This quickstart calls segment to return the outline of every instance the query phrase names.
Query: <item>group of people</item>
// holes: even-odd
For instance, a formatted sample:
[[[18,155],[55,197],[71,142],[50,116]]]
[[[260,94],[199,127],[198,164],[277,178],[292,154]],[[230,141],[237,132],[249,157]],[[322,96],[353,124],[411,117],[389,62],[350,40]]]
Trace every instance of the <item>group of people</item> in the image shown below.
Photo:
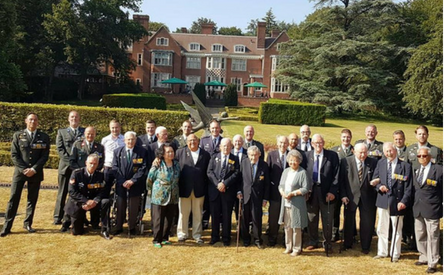
[[[243,246],[253,244],[263,250],[262,225],[263,207],[268,204],[268,246],[277,246],[280,224],[285,230],[285,253],[294,256],[302,254],[302,234],[306,227],[309,241],[304,250],[312,250],[319,247],[319,217],[322,221],[323,247],[327,253],[333,253],[332,242],[339,240],[340,210],[344,208],[343,249],[351,249],[357,232],[356,213],[359,207],[359,231],[362,253],[369,254],[377,213],[379,218],[376,229],[378,244],[376,259],[391,256],[393,262],[397,262],[401,254],[401,240],[416,247],[420,254],[416,265],[428,265],[427,273],[434,273],[439,259],[439,222],[442,215],[443,192],[442,179],[442,150],[428,143],[428,128],[421,125],[415,131],[417,141],[406,148],[404,131],[394,131],[392,143],[375,140],[378,133],[375,124],[365,128],[365,138],[351,145],[352,133],[347,129],[341,130],[341,144],[328,150],[324,148],[324,137],[318,133],[311,136],[310,126],[304,124],[300,129],[300,138],[296,133],[277,137],[277,149],[265,153],[263,144],[254,138],[254,129],[251,125],[244,128],[244,135],[237,134],[231,138],[222,138],[220,123],[216,120],[211,121],[209,130],[211,134],[200,139],[193,133],[190,121],[183,121],[182,134],[169,141],[167,129],[151,120],[146,121],[146,134],[139,136],[131,130],[122,135],[120,123],[112,119],[109,125],[111,133],[100,142],[95,141],[96,131],[94,127],[80,128],[80,116],[75,110],[68,115],[69,127],[58,130],[56,144],[60,159],[57,198],[52,223],[62,225],[61,231],[72,229],[72,235],[84,234],[85,224],[90,223],[93,229],[101,229],[101,236],[108,239],[123,232],[123,225],[127,219],[129,235],[134,235],[142,194],[147,194],[151,200],[151,217],[154,247],[172,244],[169,240],[173,223],[177,223],[178,242],[185,242],[190,236],[198,244],[203,244],[202,233],[211,215],[211,245],[221,241],[227,247],[231,242],[232,213],[235,212]],[[28,203],[23,227],[30,233],[35,232],[32,223],[40,185],[43,178],[43,167],[49,156],[50,141],[48,135],[38,130],[38,115],[31,112],[25,119],[26,129],[14,133],[11,149],[15,169],[1,237],[7,236],[11,231],[24,183],[28,183]],[[111,232],[109,220],[110,190],[115,183],[117,210],[115,228]],[[392,229],[391,246],[388,248],[390,225]],[[85,211],[90,211],[90,222],[86,218]],[[189,230],[190,215],[192,222],[191,236]]]

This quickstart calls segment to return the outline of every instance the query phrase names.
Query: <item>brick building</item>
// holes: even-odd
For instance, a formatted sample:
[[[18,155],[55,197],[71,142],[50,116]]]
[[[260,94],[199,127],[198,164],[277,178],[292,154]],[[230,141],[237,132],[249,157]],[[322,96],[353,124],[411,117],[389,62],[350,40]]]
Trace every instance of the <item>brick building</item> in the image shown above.
[[[171,33],[162,27],[155,33],[138,41],[129,49],[129,53],[137,64],[136,70],[132,73],[132,78],[141,85],[144,92],[172,92],[176,94],[192,89],[196,83],[203,83],[215,80],[228,84],[233,83],[237,84],[239,96],[266,96],[282,98],[288,98],[287,87],[275,79],[273,74],[279,59],[279,44],[289,40],[288,35],[284,32],[273,31],[271,37],[266,37],[266,28],[264,22],[258,22],[257,36],[212,35],[213,24],[203,24],[201,34],[181,33]],[[174,77],[188,81],[189,85],[173,85],[161,84],[162,81]],[[261,82],[269,87],[258,90],[244,87],[244,85],[255,81]],[[133,18],[148,29],[149,17],[145,15],[134,15]],[[215,87],[216,91],[223,87]]]

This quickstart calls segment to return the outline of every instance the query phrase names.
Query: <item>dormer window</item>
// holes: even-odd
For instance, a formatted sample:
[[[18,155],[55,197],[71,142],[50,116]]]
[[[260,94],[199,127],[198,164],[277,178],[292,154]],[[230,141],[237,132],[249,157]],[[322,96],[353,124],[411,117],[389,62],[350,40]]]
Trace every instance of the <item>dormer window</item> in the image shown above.
[[[200,51],[200,44],[198,43],[190,43],[189,46],[189,51]]]
[[[223,48],[223,45],[219,44],[213,44],[212,47],[212,52],[222,52]]]
[[[234,48],[234,52],[237,53],[245,53],[245,46],[243,45],[235,45]]]
[[[168,46],[169,40],[168,38],[160,37],[161,38],[157,38],[156,41],[156,45],[159,46]]]

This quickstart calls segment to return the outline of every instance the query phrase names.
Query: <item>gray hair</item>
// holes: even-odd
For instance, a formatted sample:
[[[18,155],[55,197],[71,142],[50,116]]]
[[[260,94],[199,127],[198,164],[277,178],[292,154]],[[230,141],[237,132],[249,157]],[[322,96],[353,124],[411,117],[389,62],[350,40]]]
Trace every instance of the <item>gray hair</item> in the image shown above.
[[[286,157],[287,163],[290,157],[292,157],[296,158],[297,162],[300,163],[302,162],[303,158],[300,152],[294,149],[289,152],[288,153]]]
[[[279,143],[280,138],[284,137],[285,139],[286,137],[287,143],[289,141],[288,137],[283,135],[278,135],[276,138],[276,142]]]
[[[158,126],[155,131],[155,135],[158,135],[161,131],[166,130],[167,130],[167,128],[163,126]]]
[[[431,153],[431,148],[430,148],[426,146],[422,146],[418,148],[417,151],[417,153],[418,155],[421,149],[426,149],[427,151],[427,153],[430,157]]]
[[[253,145],[254,146],[250,146],[247,150],[247,154],[249,155],[250,153],[254,153],[254,154],[258,153],[260,157],[261,153],[261,152],[257,146]]]
[[[354,148],[357,150],[360,148],[358,147],[363,147],[361,148],[366,150],[364,151],[368,151],[368,147],[362,142],[358,142],[360,143],[355,144]]]
[[[135,139],[137,135],[136,132],[132,131],[127,131],[124,135],[124,137],[125,139],[129,137],[131,134]]]
[[[244,140],[242,136],[243,135],[237,134],[233,137],[233,141],[238,138],[239,138],[243,141],[241,142],[244,142]]]
[[[384,152],[388,147],[392,147],[397,153],[397,151],[393,143],[394,142],[384,142],[383,147]]]
[[[99,161],[99,157],[97,153],[93,153],[89,155],[88,154],[87,160],[90,159],[94,159],[98,161]]]

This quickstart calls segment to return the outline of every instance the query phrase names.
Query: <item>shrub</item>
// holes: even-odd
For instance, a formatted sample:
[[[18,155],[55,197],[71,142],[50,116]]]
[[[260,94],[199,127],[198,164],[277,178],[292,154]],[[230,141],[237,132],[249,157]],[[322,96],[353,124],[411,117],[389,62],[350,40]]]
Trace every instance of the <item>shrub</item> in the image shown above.
[[[325,124],[326,110],[326,106],[317,104],[305,103],[293,101],[276,99],[270,99],[266,102],[262,102],[259,111],[259,122],[265,124],[297,125],[307,124],[311,126],[321,126]]]
[[[40,124],[39,128],[50,136],[51,144],[55,143],[56,136],[58,128],[64,128],[68,127],[67,116],[72,109],[78,111],[81,117],[81,126],[93,125],[97,131],[96,141],[100,139],[109,134],[109,120],[116,119],[122,124],[122,133],[129,130],[134,131],[139,134],[145,133],[145,121],[152,118],[159,125],[165,126],[168,130],[170,138],[180,134],[179,130],[183,121],[188,119],[188,112],[178,111],[144,110],[140,109],[92,107],[63,105],[43,104],[8,103],[0,102],[0,141],[6,141],[11,142],[13,133],[17,131],[25,128],[24,120],[27,114],[32,111],[38,114]]]
[[[229,84],[226,88],[223,94],[225,105],[226,106],[237,106],[238,104],[238,99],[237,86],[234,84]]]
[[[200,100],[205,106],[206,103],[206,92],[205,85],[201,83],[196,83],[194,87],[193,91]]]
[[[144,94],[109,94],[103,95],[102,102],[103,106],[114,107],[138,108],[153,109],[166,110],[166,99],[160,95],[154,94],[142,93]]]

